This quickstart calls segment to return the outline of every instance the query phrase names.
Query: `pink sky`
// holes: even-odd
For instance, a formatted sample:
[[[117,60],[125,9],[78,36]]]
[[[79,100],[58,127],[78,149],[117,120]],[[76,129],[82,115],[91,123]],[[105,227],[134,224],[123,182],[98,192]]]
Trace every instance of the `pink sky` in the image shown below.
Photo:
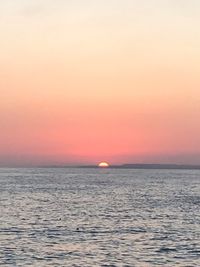
[[[199,73],[200,51],[200,18],[197,11],[200,7],[199,1],[160,1],[156,0],[142,1],[88,1],[30,1],[26,4],[21,0],[0,2],[1,32],[0,41],[1,45],[0,56],[0,88],[1,92],[0,105],[0,166],[17,165],[96,163],[104,160],[112,163],[137,162],[160,162],[200,164],[200,123],[200,78]]]

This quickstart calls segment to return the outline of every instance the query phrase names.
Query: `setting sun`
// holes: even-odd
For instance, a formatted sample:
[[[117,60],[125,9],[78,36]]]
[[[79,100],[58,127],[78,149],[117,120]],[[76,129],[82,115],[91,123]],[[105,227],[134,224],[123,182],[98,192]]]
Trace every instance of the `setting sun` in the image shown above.
[[[109,164],[106,162],[102,162],[98,164],[98,167],[104,168],[109,167]]]

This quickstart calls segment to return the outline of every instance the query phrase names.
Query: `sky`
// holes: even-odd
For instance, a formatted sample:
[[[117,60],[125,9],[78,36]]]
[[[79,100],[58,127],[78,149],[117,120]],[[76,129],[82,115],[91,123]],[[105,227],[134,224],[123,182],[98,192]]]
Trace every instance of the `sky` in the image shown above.
[[[107,161],[112,164],[129,163],[177,163],[200,164],[200,65],[200,0],[194,0],[75,0],[0,0],[0,166],[20,166],[58,164],[95,164],[101,161]]]

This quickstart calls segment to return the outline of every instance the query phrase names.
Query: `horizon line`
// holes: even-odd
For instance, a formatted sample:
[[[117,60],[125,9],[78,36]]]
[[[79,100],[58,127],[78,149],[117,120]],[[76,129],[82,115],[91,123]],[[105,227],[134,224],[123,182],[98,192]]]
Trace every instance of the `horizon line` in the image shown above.
[[[122,163],[120,164],[109,164],[109,166],[105,168],[108,169],[115,169],[113,168],[120,169],[199,169],[200,171],[200,164],[192,164],[172,163]],[[102,168],[97,165],[99,164],[53,164],[31,165],[25,164],[27,165],[10,165],[0,166],[0,168],[95,168],[99,169]]]

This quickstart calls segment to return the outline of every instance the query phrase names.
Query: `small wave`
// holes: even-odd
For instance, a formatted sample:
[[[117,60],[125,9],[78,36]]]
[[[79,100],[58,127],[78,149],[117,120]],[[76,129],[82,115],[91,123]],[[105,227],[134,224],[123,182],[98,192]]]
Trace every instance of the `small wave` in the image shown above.
[[[144,233],[147,231],[144,229],[127,229],[111,230],[90,230],[80,229],[76,229],[75,233],[76,232],[86,233],[91,234],[129,234],[133,233],[135,234],[140,233]]]
[[[160,253],[164,253],[177,252],[177,249],[175,248],[163,247],[156,251],[156,252]]]

